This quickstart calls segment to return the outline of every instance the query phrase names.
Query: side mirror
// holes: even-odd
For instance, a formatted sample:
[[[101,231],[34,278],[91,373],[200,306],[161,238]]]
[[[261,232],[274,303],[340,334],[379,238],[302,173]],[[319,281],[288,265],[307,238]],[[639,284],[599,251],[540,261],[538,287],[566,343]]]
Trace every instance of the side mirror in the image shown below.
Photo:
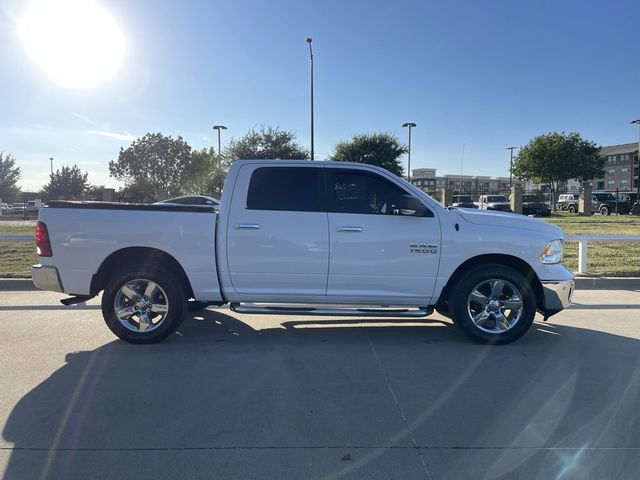
[[[406,195],[401,197],[401,199],[395,207],[399,210],[398,214],[406,216],[416,216],[420,217],[425,216],[428,210],[420,200],[412,196]]]

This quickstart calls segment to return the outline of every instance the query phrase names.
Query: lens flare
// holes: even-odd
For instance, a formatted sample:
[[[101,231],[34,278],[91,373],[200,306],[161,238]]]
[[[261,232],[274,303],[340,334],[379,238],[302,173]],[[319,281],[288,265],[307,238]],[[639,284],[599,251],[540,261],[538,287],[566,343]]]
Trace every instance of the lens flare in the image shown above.
[[[29,56],[45,73],[49,79],[61,85],[77,88],[87,88],[104,82],[112,78],[122,61],[125,49],[124,37],[113,17],[101,6],[93,0],[33,0],[27,7],[20,18],[18,26],[19,35]]]

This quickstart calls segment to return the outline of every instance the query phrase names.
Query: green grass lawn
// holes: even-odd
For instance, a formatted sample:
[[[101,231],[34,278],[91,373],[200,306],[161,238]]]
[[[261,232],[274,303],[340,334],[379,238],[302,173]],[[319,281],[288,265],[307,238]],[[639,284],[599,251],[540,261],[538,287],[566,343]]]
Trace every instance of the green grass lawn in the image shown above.
[[[30,271],[31,265],[38,263],[36,252],[35,242],[31,241],[10,242],[4,241],[0,241],[0,277],[5,278],[21,278],[30,277]],[[0,234],[35,234],[35,223],[31,221],[25,222],[18,222],[12,221],[10,222],[0,221]]]
[[[588,267],[590,275],[605,276],[640,276],[640,242],[590,243],[588,249]],[[640,235],[640,217],[627,215],[619,215],[603,216],[599,215],[581,216],[574,214],[557,213],[545,219],[561,227],[567,235],[578,234],[627,234]],[[577,272],[578,266],[578,242],[568,240],[565,244],[565,263],[572,271]]]
[[[589,243],[589,274],[600,276],[640,276],[640,242],[618,242],[605,244]],[[573,214],[558,213],[544,219],[563,228],[565,234],[631,234],[640,235],[640,217],[626,215],[594,216],[580,216]],[[10,242],[0,241],[0,277],[17,278],[30,276],[30,267],[37,262],[34,242]],[[34,222],[0,222],[0,234],[34,234]],[[574,240],[565,243],[565,263],[572,271],[577,272],[578,266],[578,244]]]

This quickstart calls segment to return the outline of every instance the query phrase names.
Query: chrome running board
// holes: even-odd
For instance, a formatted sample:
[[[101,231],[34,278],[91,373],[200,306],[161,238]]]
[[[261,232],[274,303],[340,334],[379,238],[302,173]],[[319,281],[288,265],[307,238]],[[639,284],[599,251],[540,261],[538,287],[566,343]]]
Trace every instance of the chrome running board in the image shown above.
[[[418,318],[427,316],[433,313],[433,307],[422,307],[414,309],[407,309],[403,308],[395,309],[355,308],[336,308],[314,307],[290,306],[261,306],[247,305],[239,303],[231,303],[230,308],[233,312],[248,314],[268,314],[291,315],[326,316],[351,316],[368,317],[391,318]]]

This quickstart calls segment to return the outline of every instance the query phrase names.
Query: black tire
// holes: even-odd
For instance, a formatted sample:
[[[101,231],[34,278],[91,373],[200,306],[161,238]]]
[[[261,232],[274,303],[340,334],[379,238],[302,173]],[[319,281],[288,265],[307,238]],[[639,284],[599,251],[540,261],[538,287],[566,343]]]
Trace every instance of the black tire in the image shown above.
[[[458,280],[449,297],[449,306],[454,322],[463,332],[476,341],[485,344],[505,344],[513,342],[525,334],[533,323],[536,311],[536,297],[530,282],[519,272],[511,268],[501,265],[483,265],[473,269]],[[486,295],[489,302],[482,308],[479,302],[474,301],[471,295],[474,291],[484,294],[497,284],[500,280],[503,286],[495,301],[490,293]],[[517,311],[502,307],[503,302],[516,302],[519,297],[522,307]],[[486,316],[483,325],[479,326],[472,318],[473,314]],[[498,322],[496,314],[509,325],[507,329],[503,328],[506,324]],[[496,312],[489,311],[490,308],[497,308]],[[477,293],[473,298],[478,298]]]
[[[101,305],[104,320],[111,331],[121,339],[127,342],[137,344],[148,344],[160,342],[178,329],[185,315],[187,307],[186,295],[184,286],[176,280],[176,275],[165,269],[146,265],[130,266],[126,271],[118,272],[108,283],[103,293]],[[132,314],[129,321],[121,321],[116,314],[115,307],[116,300],[129,302],[131,306],[125,304],[125,308],[136,308],[144,293],[141,288],[152,283],[156,284],[160,288],[155,290],[155,299],[149,299],[162,307],[166,307],[166,314],[151,312],[155,305],[151,304],[149,310],[154,317],[157,323],[146,323],[148,331],[142,331],[143,322],[136,320],[136,315]],[[129,286],[129,292],[133,291],[139,295],[136,303],[120,289]],[[164,306],[159,302],[167,302]],[[136,332],[136,322],[138,327]]]
[[[569,213],[573,213],[572,214],[576,212],[576,207],[573,205],[569,205],[568,209]]]
[[[602,206],[600,210],[601,215],[605,215],[606,216],[610,215],[610,211],[609,207],[605,206]]]

